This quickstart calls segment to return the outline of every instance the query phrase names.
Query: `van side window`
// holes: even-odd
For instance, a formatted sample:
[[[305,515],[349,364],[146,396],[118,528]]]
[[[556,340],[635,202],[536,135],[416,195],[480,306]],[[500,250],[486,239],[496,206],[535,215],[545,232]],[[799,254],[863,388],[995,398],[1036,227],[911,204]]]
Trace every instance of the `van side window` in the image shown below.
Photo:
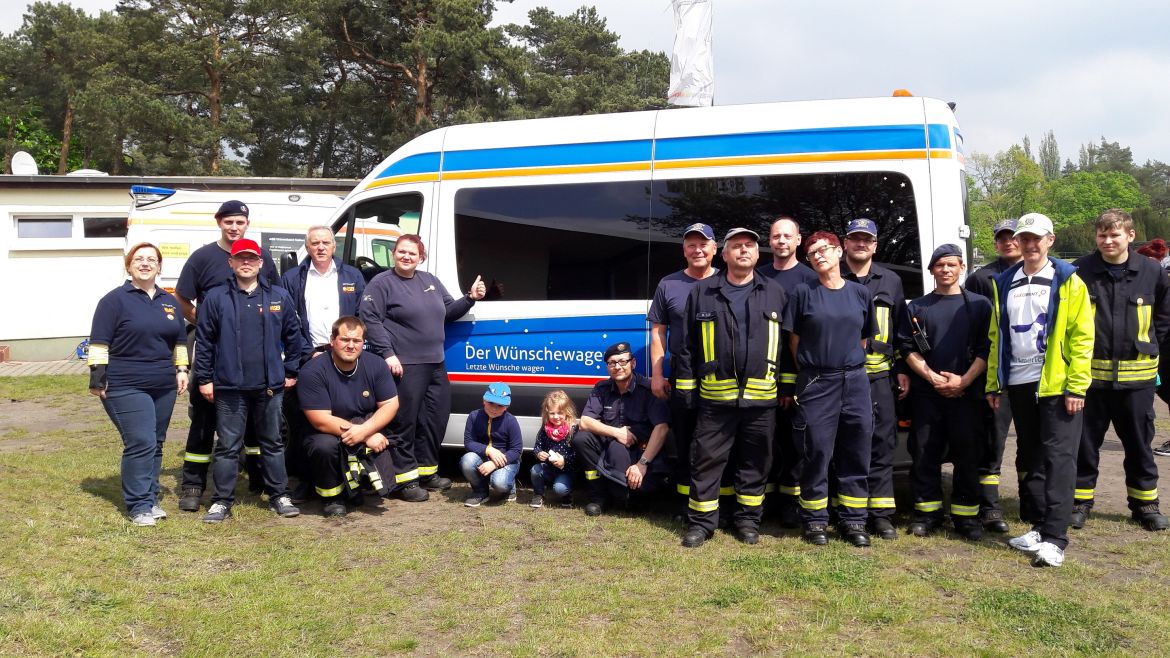
[[[876,221],[879,233],[876,260],[899,274],[903,281],[906,299],[922,295],[922,268],[918,221],[912,184],[904,174],[893,172],[868,172],[655,180],[653,184],[653,219],[651,226],[650,277],[654,281],[684,266],[680,246],[683,230],[694,222],[711,224],[719,242],[729,228],[743,226],[761,233],[760,263],[766,263],[772,255],[766,238],[772,219],[784,213],[797,218],[804,238],[817,230],[828,230],[841,237],[850,219],[865,217]],[[717,252],[716,265],[722,269],[723,263]]]
[[[579,184],[460,189],[455,196],[455,240],[460,288],[470,285],[480,273],[489,287],[488,300],[624,300],[649,298],[653,288],[647,274],[650,199],[648,182],[611,182]]]
[[[398,236],[406,234],[417,234],[420,229],[423,196],[417,192],[376,198],[357,205],[354,209],[354,234],[357,238],[354,251],[354,262],[368,280],[393,265],[392,254]],[[348,224],[343,224],[336,233],[337,253],[345,255],[350,237]]]

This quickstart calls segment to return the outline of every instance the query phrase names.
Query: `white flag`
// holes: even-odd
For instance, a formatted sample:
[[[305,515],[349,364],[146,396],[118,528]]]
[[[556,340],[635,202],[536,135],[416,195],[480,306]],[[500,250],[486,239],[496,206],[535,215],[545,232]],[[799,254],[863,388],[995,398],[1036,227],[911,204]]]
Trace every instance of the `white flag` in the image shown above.
[[[712,19],[713,9],[711,0],[672,0],[676,29],[674,46],[671,61],[669,100],[671,104],[682,106],[709,106],[713,104],[714,92],[714,75],[712,41]]]

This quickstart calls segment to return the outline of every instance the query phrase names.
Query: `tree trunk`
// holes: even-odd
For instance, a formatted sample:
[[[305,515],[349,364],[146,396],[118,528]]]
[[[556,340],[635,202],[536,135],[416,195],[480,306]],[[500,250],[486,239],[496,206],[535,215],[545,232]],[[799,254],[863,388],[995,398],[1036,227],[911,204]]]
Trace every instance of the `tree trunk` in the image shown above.
[[[123,162],[123,152],[124,134],[120,133],[115,136],[112,150],[113,156],[110,168],[110,174],[116,176],[121,174]]]
[[[416,54],[416,70],[415,83],[416,91],[415,114],[415,124],[417,125],[423,122],[430,114],[429,84],[428,67],[427,59],[424,53],[420,52]]]
[[[66,97],[62,134],[62,143],[60,157],[58,167],[58,175],[63,175],[67,173],[68,160],[69,154],[73,120],[74,116],[74,109],[73,102],[71,97]]]

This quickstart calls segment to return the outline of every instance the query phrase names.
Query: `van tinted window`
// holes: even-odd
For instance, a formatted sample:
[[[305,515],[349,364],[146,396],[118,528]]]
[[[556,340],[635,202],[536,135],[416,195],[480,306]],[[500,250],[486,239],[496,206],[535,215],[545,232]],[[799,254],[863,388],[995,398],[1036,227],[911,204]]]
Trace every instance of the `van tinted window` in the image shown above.
[[[418,192],[376,198],[357,205],[352,211],[354,232],[360,239],[357,248],[351,247],[349,237],[350,224],[348,218],[336,226],[336,253],[358,266],[367,280],[393,265],[392,254],[397,235],[419,233],[423,198]]]
[[[865,217],[874,220],[879,230],[876,260],[891,268],[902,277],[907,299],[922,295],[922,283],[918,220],[911,182],[903,174],[892,172],[805,174],[761,177],[743,177],[661,180],[653,182],[653,216],[651,236],[651,277],[654,281],[684,266],[680,246],[683,229],[692,223],[703,222],[712,226],[719,241],[728,229],[743,226],[761,233],[761,264],[771,258],[767,237],[771,222],[780,214],[796,217],[804,237],[820,230],[828,230],[841,237],[850,219]]]
[[[480,273],[489,286],[488,299],[525,300],[646,299],[650,294],[647,263],[649,228],[649,185],[646,181],[467,189],[461,190],[455,195],[455,237],[460,289],[469,286]]]

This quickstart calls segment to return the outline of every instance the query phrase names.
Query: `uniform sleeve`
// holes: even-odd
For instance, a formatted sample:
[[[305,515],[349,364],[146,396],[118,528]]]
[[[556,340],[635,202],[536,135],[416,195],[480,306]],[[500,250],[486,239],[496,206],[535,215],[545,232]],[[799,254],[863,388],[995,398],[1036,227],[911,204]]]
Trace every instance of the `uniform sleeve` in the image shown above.
[[[902,321],[897,324],[897,334],[895,338],[897,348],[903,357],[910,354],[919,351],[913,340],[912,325],[910,320],[917,312],[914,300],[907,303],[902,314]]]
[[[521,430],[518,422],[515,416],[509,413],[505,413],[504,417],[504,424],[507,434],[507,446],[505,451],[505,455],[509,464],[515,464],[519,463],[523,450],[523,439]]]
[[[600,387],[595,385],[591,391],[590,395],[582,411],[582,416],[591,418],[595,420],[601,420],[601,415],[603,410],[604,404],[601,398]]]
[[[466,450],[475,454],[481,458],[486,459],[486,453],[487,443],[479,438],[475,431],[475,421],[481,412],[477,410],[469,414],[465,423],[464,446]]]
[[[299,404],[302,410],[319,410],[332,411],[332,404],[325,378],[321,376],[321,368],[306,368],[298,382],[296,387]],[[331,358],[327,353],[318,358]]]
[[[998,299],[998,286],[995,280],[991,280],[990,289],[991,295],[990,299],[992,306],[988,330],[989,354],[988,352],[985,392],[991,394],[999,394],[1002,389],[999,379],[1000,375],[999,368],[999,355],[1001,349],[999,331],[1000,319],[999,315],[1001,306]]]
[[[660,424],[670,424],[671,417],[668,403],[666,401],[654,396],[648,386],[645,390],[650,399],[647,411],[648,417],[651,425],[656,426]]]
[[[1159,274],[1155,288],[1154,330],[1156,344],[1162,345],[1170,335],[1170,280],[1159,268]],[[1162,355],[1162,361],[1170,360],[1170,355]]]
[[[654,324],[669,325],[669,320],[666,305],[664,285],[660,282],[656,288],[647,315],[647,321]]]
[[[280,275],[275,263],[270,252],[266,249],[262,249],[262,268],[261,273],[271,286],[279,286]]]
[[[394,338],[392,332],[385,326],[389,322],[385,316],[385,311],[389,294],[389,283],[380,275],[370,282],[370,284],[365,290],[358,307],[358,316],[367,326],[366,338],[371,352],[384,359],[396,355]]]
[[[445,308],[445,322],[449,323],[459,319],[465,315],[476,302],[466,295],[462,295],[457,299],[453,299],[441,281],[434,277],[434,282],[439,291],[441,292]]]
[[[289,378],[296,378],[298,371],[303,360],[308,357],[308,350],[305,345],[295,304],[287,292],[280,289],[280,297],[282,306],[289,311],[282,313],[282,341],[284,349],[284,360],[285,376]]]
[[[1093,353],[1095,330],[1095,318],[1086,286],[1081,278],[1074,273],[1066,284],[1070,290],[1067,298],[1068,310],[1066,341],[1069,359],[1065,389],[1066,393],[1081,397],[1085,395],[1091,382],[1091,362]]]
[[[198,264],[194,258],[189,258],[184,264],[175,288],[176,293],[189,301],[195,301],[197,296],[196,265]],[[192,256],[201,253],[197,250]]]
[[[206,299],[197,315],[195,359],[195,380],[199,386],[213,381],[214,377],[218,336],[218,327],[220,312],[220,306],[218,302],[218,296],[212,295]]]
[[[798,285],[793,292],[788,298],[784,308],[782,329],[791,334],[800,335],[800,329],[797,325],[800,317],[805,295],[803,291],[808,288]]]
[[[966,283],[966,287],[969,292],[973,292],[989,299],[993,293],[991,291],[990,270],[986,267],[979,269],[969,277]]]
[[[683,320],[679,328],[679,353],[675,355],[674,364],[676,366],[674,394],[679,397],[688,408],[694,408],[698,369],[695,362],[699,352],[697,344],[698,334],[694,329],[694,313],[698,304],[699,288],[695,285],[688,295],[683,315]]]
[[[383,363],[370,361],[374,367],[373,388],[374,399],[378,402],[382,402],[399,396],[396,385],[388,367]],[[332,358],[327,354],[323,354],[321,358]]]
[[[864,340],[876,334],[878,330],[876,319],[876,313],[872,297],[869,292],[863,288],[859,291],[860,299],[864,305],[865,309],[864,320],[860,338]]]
[[[992,314],[991,303],[985,298],[979,297],[975,305],[977,309],[975,325],[968,330],[973,331],[972,350],[974,358],[989,359],[990,350],[989,327]]]
[[[894,374],[908,375],[910,371],[905,359],[906,353],[900,350],[896,336],[901,332],[901,325],[905,323],[906,313],[906,301],[904,295],[904,290],[900,279],[896,278],[896,294],[892,311],[891,324],[889,339],[894,350],[892,357]]]
[[[106,294],[98,303],[93,316],[89,338],[91,343],[100,343],[108,346],[113,339],[118,322],[119,306],[117,298],[112,294]]]

